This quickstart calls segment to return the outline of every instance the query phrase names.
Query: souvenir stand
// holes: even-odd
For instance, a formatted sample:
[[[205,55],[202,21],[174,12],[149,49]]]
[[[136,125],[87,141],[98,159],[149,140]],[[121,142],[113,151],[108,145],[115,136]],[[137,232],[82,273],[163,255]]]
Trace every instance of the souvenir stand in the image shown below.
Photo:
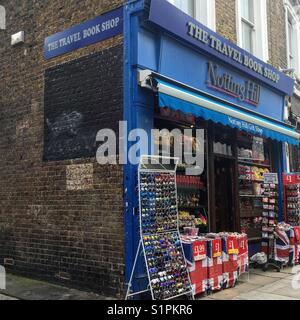
[[[292,226],[300,226],[300,173],[295,173],[293,174],[284,174],[283,176],[284,188],[284,198],[285,206],[284,204],[285,214],[285,222],[291,225]]]
[[[185,296],[193,300],[194,298],[181,240],[180,241],[177,197],[176,174],[178,159],[173,158],[149,156],[142,156],[139,167],[138,174],[139,200],[140,236],[140,241],[127,292],[126,300],[146,292],[150,292],[153,300],[169,300]],[[148,284],[144,291],[134,292],[133,281],[139,257],[142,257],[146,266]]]
[[[275,254],[276,236],[276,227],[278,223],[278,174],[274,173],[264,173],[263,196],[263,205],[262,228],[262,251],[266,254],[268,258],[268,262],[264,265],[263,270],[266,271],[270,268],[272,268],[280,272],[281,267],[276,260]]]

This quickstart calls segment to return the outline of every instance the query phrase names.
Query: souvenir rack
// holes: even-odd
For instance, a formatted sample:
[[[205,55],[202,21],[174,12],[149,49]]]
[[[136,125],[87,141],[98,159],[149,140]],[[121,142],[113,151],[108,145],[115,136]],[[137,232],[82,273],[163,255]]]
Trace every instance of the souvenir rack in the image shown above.
[[[178,162],[178,158],[161,157],[153,156],[142,156],[138,171],[139,205],[140,240],[126,296],[126,300],[146,292],[150,292],[153,300],[169,300],[185,296],[194,300],[194,296],[184,254],[183,247],[180,239],[176,179],[176,173]],[[143,291],[133,292],[133,280],[137,265],[138,260],[141,256],[143,258],[147,272],[147,278],[148,286]]]

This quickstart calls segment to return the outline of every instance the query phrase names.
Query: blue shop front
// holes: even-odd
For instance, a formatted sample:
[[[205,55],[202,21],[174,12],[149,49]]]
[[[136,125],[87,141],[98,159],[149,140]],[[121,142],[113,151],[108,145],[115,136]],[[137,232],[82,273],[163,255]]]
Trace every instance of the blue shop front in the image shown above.
[[[285,98],[293,94],[294,81],[276,69],[255,57],[201,24],[164,0],[136,1],[125,5],[125,106],[124,117],[128,124],[128,130],[141,128],[149,132],[153,129],[203,129],[205,133],[205,169],[201,176],[186,176],[184,170],[178,169],[177,179],[178,185],[178,200],[181,227],[196,225],[201,233],[226,231],[247,233],[250,245],[250,254],[259,251],[261,241],[262,191],[263,177],[265,173],[278,173],[279,181],[279,196],[282,188],[281,175],[286,169],[286,148],[288,144],[299,144],[299,135],[284,121],[285,111]],[[126,275],[128,280],[131,272],[139,239],[138,222],[138,196],[136,190],[137,167],[129,164],[125,167],[126,213]],[[279,198],[279,220],[283,220],[281,202]],[[151,150],[143,150],[150,155]]]

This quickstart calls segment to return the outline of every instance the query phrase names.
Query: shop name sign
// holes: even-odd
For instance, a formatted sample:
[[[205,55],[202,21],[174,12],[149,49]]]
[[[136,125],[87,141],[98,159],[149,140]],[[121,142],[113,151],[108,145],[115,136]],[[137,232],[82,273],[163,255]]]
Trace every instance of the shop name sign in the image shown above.
[[[239,71],[279,91],[285,95],[293,96],[294,87],[294,80],[270,65],[264,62],[203,25],[171,4],[166,0],[151,0],[151,4],[149,18],[149,22],[153,23],[174,36],[182,40],[212,59],[219,59],[221,64],[225,63]]]
[[[278,184],[279,182],[279,178],[277,173],[265,173],[264,176],[264,183],[267,184]]]
[[[234,118],[229,116],[228,119],[229,123],[234,127],[241,129],[239,130],[244,130],[250,132],[251,132],[255,135],[257,135],[262,136],[264,131],[262,127],[255,125],[245,121]]]
[[[214,35],[203,29],[197,25],[192,22],[187,22],[188,35],[209,46],[213,49],[226,56],[233,60],[233,61],[242,65],[270,80],[276,83],[278,83],[280,79],[280,74],[265,66],[259,62],[251,56],[246,54],[227,43],[221,40]]]
[[[84,23],[73,27],[69,29],[51,36],[45,39],[44,48],[44,53],[45,59],[50,59],[64,54],[87,46],[121,34],[123,31],[123,7],[115,10],[95,18]]]
[[[208,68],[207,79],[206,84],[210,87],[214,89],[222,92],[237,98],[241,101],[257,106],[260,102],[261,86],[255,82],[248,80],[243,83],[237,82],[231,74],[227,72],[220,72],[220,66],[212,62],[208,62]]]

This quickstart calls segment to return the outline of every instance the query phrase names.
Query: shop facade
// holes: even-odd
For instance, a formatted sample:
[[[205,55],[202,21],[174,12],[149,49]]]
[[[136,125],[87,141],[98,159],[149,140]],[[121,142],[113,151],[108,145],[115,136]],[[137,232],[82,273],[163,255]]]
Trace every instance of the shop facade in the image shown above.
[[[285,144],[297,144],[298,134],[284,122],[285,97],[293,94],[293,80],[257,59],[189,17],[164,0],[141,1],[101,1],[91,0],[80,3],[74,0],[70,6],[61,6],[57,0],[52,1],[53,8],[27,3],[21,11],[15,9],[18,5],[17,0],[7,3],[7,31],[0,34],[3,45],[1,71],[1,107],[1,149],[0,200],[2,205],[0,215],[0,262],[10,271],[82,288],[87,288],[111,296],[123,297],[131,272],[140,236],[138,216],[137,165],[123,164],[100,165],[95,158],[97,147],[95,140],[98,130],[109,128],[118,131],[118,121],[127,120],[128,130],[139,128],[149,132],[153,129],[204,129],[204,172],[199,176],[186,176],[184,164],[177,169],[178,197],[181,228],[196,225],[202,233],[224,231],[244,231],[249,235],[252,253],[258,250],[260,229],[253,222],[261,213],[260,186],[264,172],[276,172],[280,175],[287,169]],[[26,42],[11,47],[10,38],[21,20]],[[136,142],[128,142],[127,150]],[[52,10],[60,5],[60,11]],[[279,219],[283,219],[282,208]]]
[[[261,237],[262,192],[261,187],[265,173],[277,173],[279,178],[279,194],[282,194],[281,174],[287,170],[286,145],[297,145],[299,137],[293,127],[284,122],[285,106],[285,98],[292,95],[294,81],[271,66],[266,64],[202,25],[167,2],[153,0],[145,4],[138,1],[125,7],[125,83],[129,84],[125,90],[124,110],[129,129],[141,128],[149,132],[153,129],[178,129],[192,128],[205,130],[205,168],[202,176],[186,178],[183,170],[177,173],[179,213],[183,226],[196,223],[201,232],[244,232],[248,234],[251,254],[260,251]],[[126,271],[127,279],[130,274],[139,236],[137,215],[132,215],[138,206],[135,181],[137,168],[128,164],[125,168],[126,212],[125,218],[126,238]],[[278,220],[284,220],[280,198]]]

